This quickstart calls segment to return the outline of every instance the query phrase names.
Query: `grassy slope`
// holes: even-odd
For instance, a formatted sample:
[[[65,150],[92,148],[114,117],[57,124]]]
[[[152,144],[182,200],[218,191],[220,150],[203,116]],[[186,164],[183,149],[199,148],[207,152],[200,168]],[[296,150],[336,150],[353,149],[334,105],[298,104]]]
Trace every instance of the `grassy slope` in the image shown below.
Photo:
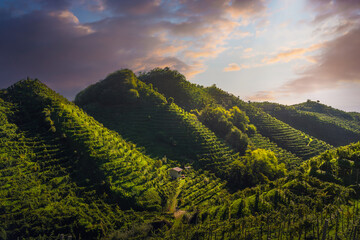
[[[360,141],[360,121],[358,121],[350,114],[326,106],[315,102],[311,102],[295,105],[296,107],[281,105],[280,104],[264,102],[255,104],[274,117],[302,131],[325,141],[335,146],[346,145],[352,142]],[[304,110],[297,110],[302,109]]]

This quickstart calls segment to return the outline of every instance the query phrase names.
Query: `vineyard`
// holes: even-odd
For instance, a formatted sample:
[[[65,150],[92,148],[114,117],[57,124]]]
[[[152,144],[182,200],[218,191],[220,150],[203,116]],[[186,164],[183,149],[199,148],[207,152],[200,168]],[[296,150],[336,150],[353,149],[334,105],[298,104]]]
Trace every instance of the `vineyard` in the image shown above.
[[[223,176],[224,169],[236,157],[234,152],[220,139],[211,131],[200,122],[194,115],[187,112],[173,103],[165,103],[159,104],[161,97],[150,87],[137,81],[137,89],[140,99],[152,95],[153,97],[145,101],[138,101],[131,105],[124,104],[108,105],[101,104],[98,98],[94,98],[86,105],[81,105],[81,101],[77,101],[84,110],[96,119],[104,124],[104,126],[117,132],[126,139],[145,149],[146,153],[155,158],[160,159],[166,159],[180,165],[191,164],[197,168],[203,168],[211,171],[215,173],[219,176]],[[126,81],[126,78],[119,77],[117,81]],[[86,91],[82,93],[82,96],[86,96]]]
[[[307,133],[310,133],[314,136],[336,146],[346,145],[352,142],[360,141],[360,127],[359,122],[353,119],[351,115],[341,115],[337,112],[333,113],[335,111],[327,111],[330,113],[323,113],[300,111],[291,106],[286,106],[274,103],[257,103],[256,105],[271,115],[295,128]]]
[[[250,137],[250,139],[255,148],[258,148],[270,150],[274,152],[278,159],[279,163],[284,163],[288,169],[293,169],[298,166],[303,162],[303,160],[292,153],[287,151],[282,148],[278,147],[275,143],[270,141],[268,138],[264,137],[260,134],[255,134]]]
[[[298,130],[260,110],[252,106],[247,109],[246,113],[249,117],[251,122],[256,126],[258,130],[263,136],[267,137],[281,147],[301,158],[308,159],[319,154],[324,151],[332,148],[332,146],[324,142],[306,134]]]
[[[111,74],[105,79],[79,93],[74,104],[36,80],[24,80],[0,92],[0,239],[248,239],[359,239],[359,198],[360,142],[336,148],[268,114],[259,104],[247,103],[215,87],[205,88],[188,82],[179,75],[172,73],[183,88],[178,97],[189,98],[185,101],[178,101],[176,95],[163,95],[156,90],[157,86],[143,83],[129,70],[122,70]],[[302,114],[310,114],[348,130],[356,131],[356,114],[350,114],[323,107],[320,113],[302,109],[297,111]],[[237,136],[247,138],[247,145],[244,152],[237,151],[231,143]],[[169,170],[174,167],[183,167],[182,177],[175,179],[170,178]],[[161,74],[165,83],[166,77],[159,68],[155,74]],[[142,78],[152,79],[145,73]],[[176,103],[191,104],[184,107]]]
[[[237,106],[240,110],[244,111],[249,118],[251,124],[254,124],[261,135],[268,138],[280,147],[289,152],[290,152],[303,159],[308,159],[332,147],[324,141],[319,140],[312,136],[306,134],[273,117],[265,112],[261,109],[243,101],[236,97],[214,86],[206,88],[189,83],[182,77],[172,71],[158,69],[149,72],[140,76],[141,79],[159,89],[160,93],[168,97],[173,97],[175,102],[181,107],[188,110],[194,109],[201,110],[205,104],[217,104],[227,109]],[[184,98],[193,97],[191,106],[187,106]],[[178,87],[176,88],[169,86],[169,81]],[[180,88],[183,95],[174,90]],[[162,78],[157,78],[160,74]],[[181,83],[176,84],[177,81]]]

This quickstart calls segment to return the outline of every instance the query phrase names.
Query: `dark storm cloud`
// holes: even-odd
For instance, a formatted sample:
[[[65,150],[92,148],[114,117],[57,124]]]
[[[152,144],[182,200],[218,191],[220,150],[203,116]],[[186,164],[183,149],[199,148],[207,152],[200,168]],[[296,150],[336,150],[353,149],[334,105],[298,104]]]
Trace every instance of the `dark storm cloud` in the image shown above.
[[[73,96],[75,89],[80,89],[104,77],[109,73],[121,68],[130,68],[135,71],[142,71],[157,67],[170,66],[190,76],[203,71],[205,65],[197,58],[212,57],[222,51],[221,46],[226,38],[237,25],[234,18],[228,15],[241,14],[250,16],[255,5],[247,3],[242,6],[235,2],[214,0],[204,1],[185,0],[173,1],[144,0],[128,1],[97,0],[87,1],[82,0],[74,1],[56,0],[52,1],[38,0],[17,0],[2,6],[0,18],[0,87],[3,88],[27,76],[36,77],[63,93]],[[113,13],[102,20],[88,24],[80,23],[77,18],[69,9],[79,5],[95,11],[109,11]],[[259,5],[258,14],[265,11],[264,5]],[[187,40],[180,39],[186,35]],[[249,0],[242,2],[253,2]]]

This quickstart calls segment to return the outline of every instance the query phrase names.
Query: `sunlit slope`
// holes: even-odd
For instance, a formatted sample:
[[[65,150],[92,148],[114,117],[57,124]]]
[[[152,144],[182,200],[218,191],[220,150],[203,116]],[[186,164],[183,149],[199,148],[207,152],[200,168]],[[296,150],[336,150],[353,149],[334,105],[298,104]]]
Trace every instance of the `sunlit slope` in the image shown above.
[[[267,137],[279,147],[290,153],[295,154],[298,158],[307,159],[320,153],[332,147],[325,142],[317,139],[298,130],[266,113],[261,109],[251,105],[241,100],[237,97],[222,90],[214,86],[206,88],[188,82],[180,73],[166,69],[155,69],[140,76],[140,79],[154,86],[163,94],[168,97],[173,97],[175,102],[181,107],[189,110],[194,109],[201,110],[205,105],[212,104],[218,104],[227,109],[237,105],[243,111],[245,111],[250,120],[250,122],[256,126],[258,131],[263,137]],[[263,141],[253,140],[255,147],[271,149]],[[277,155],[279,159],[283,157],[281,153]],[[300,159],[293,160],[300,162]],[[275,152],[283,152],[279,150]]]
[[[360,141],[360,122],[354,115],[314,102],[309,101],[309,102],[292,106],[287,106],[274,103],[269,103],[267,102],[255,104],[274,117],[302,131],[325,141],[335,146],[346,145],[352,142]],[[303,109],[305,110],[299,110],[296,108]]]
[[[236,157],[231,149],[211,131],[198,121],[196,116],[185,111],[173,103],[171,99],[166,100],[164,96],[155,91],[152,87],[138,80],[130,70],[122,70],[109,75],[106,79],[88,87],[77,95],[75,102],[89,114],[109,128],[116,131],[139,146],[144,147],[146,152],[152,156],[160,159],[167,158],[176,161],[180,166],[186,164],[193,164],[194,167],[211,170],[218,175],[222,175],[225,168]],[[128,95],[130,91],[135,95]],[[104,97],[108,98],[110,101],[104,100]]]
[[[122,227],[127,214],[121,210],[131,209],[154,211],[160,211],[165,208],[169,196],[173,190],[168,176],[167,167],[138,151],[134,145],[123,140],[120,135],[107,129],[74,105],[54,92],[38,81],[28,80],[20,82],[1,92],[0,109],[1,120],[0,131],[1,136],[0,143],[0,214],[2,225],[10,238],[42,235],[75,233],[85,238],[97,238],[111,231]]]

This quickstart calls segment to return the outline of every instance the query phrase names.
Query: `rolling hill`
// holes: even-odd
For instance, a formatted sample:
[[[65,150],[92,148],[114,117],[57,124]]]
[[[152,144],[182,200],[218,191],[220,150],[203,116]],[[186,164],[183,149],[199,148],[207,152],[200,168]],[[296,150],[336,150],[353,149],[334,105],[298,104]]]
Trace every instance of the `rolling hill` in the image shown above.
[[[0,239],[58,239],[70,237],[74,239],[212,239],[320,239],[323,235],[342,239],[357,238],[360,215],[358,207],[359,190],[360,142],[334,148],[324,140],[315,139],[313,130],[300,130],[284,120],[280,120],[261,104],[246,103],[236,97],[213,86],[208,88],[189,83],[182,75],[169,69],[156,69],[137,78],[130,70],[122,70],[111,74],[104,79],[80,92],[75,99],[76,106],[37,80],[23,80],[0,92]],[[332,125],[325,125],[330,129],[356,129],[357,113],[346,113],[314,103],[305,103],[291,107],[301,114],[311,114],[333,120]],[[183,172],[184,178],[172,179],[168,172],[173,166],[193,166]],[[245,152],[235,146],[236,136],[248,140]]]
[[[360,141],[360,121],[353,114],[334,109],[318,103],[310,101],[305,103],[292,106],[287,106],[274,103],[257,103],[255,105],[261,108],[272,116],[300,130],[316,137],[335,146],[339,146],[346,145],[352,142]]]

